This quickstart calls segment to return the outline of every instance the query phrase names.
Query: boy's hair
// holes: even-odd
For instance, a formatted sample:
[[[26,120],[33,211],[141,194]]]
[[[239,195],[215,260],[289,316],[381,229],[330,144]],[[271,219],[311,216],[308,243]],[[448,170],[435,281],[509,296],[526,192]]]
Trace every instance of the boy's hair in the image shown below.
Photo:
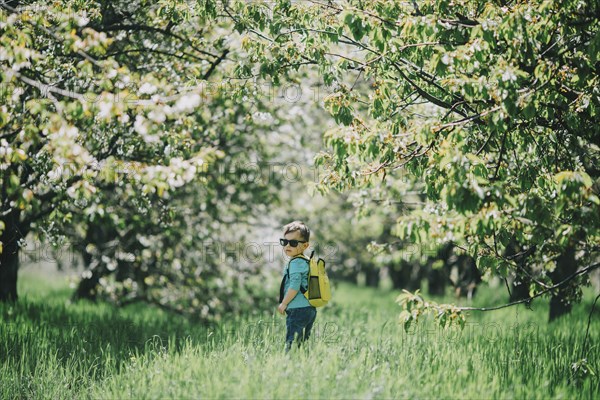
[[[307,241],[308,243],[310,236],[310,231],[308,227],[301,221],[294,221],[284,226],[284,235],[295,231],[299,231],[302,239]]]

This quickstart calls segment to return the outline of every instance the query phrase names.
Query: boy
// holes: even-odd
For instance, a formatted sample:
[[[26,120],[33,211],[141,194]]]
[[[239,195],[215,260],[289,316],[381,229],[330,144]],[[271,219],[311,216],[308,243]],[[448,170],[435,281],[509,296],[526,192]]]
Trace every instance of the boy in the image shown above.
[[[280,240],[280,244],[284,247],[285,255],[291,258],[285,270],[280,289],[280,303],[277,310],[281,314],[287,313],[286,324],[286,354],[290,349],[295,337],[298,336],[298,348],[303,341],[308,339],[317,314],[316,308],[311,305],[303,294],[303,290],[308,288],[309,265],[307,260],[301,257],[303,253],[309,246],[310,230],[302,221],[295,221],[284,226],[284,238]]]

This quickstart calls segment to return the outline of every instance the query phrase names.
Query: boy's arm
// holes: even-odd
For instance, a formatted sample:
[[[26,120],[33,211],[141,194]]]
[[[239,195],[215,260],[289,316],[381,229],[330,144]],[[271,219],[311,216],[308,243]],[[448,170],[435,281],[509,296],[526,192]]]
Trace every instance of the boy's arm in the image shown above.
[[[295,297],[299,291],[299,278],[295,272],[294,274],[291,274],[290,282],[290,286],[287,291],[281,303],[278,307],[278,311],[283,315],[288,305]],[[298,289],[294,289],[295,286]]]
[[[282,302],[278,307],[278,312],[283,315],[284,314],[288,304],[291,302],[298,292],[298,290],[295,290],[291,288],[289,288]]]
[[[301,278],[302,264],[300,260],[293,260],[290,264],[290,285],[281,303],[278,307],[278,311],[283,315],[288,305],[299,292]]]
[[[291,288],[289,288],[283,300],[282,301],[282,305],[284,305],[286,307],[294,298],[298,292],[298,290],[295,290]]]

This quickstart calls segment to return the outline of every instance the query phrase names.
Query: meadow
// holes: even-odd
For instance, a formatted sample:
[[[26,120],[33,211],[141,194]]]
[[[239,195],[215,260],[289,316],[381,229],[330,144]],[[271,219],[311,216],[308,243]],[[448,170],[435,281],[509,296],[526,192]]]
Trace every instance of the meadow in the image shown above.
[[[196,323],[138,303],[119,310],[106,304],[68,303],[71,290],[63,280],[49,279],[24,270],[20,280],[20,299],[17,304],[0,304],[0,398],[96,399],[123,398],[149,399],[168,398],[335,398],[344,399],[415,398],[538,398],[591,399],[600,397],[599,370],[600,309],[594,312],[585,350],[583,344],[594,294],[591,290],[585,292],[584,301],[574,307],[573,313],[552,324],[547,324],[547,302],[537,300],[530,310],[520,306],[487,313],[471,313],[465,328],[438,329],[430,320],[423,320],[406,333],[398,322],[399,306],[394,302],[398,291],[369,289],[340,283],[335,289],[333,303],[319,311],[310,345],[285,354],[283,350],[285,319],[275,313],[260,317],[232,318],[208,325]],[[505,289],[482,289],[471,305],[490,305],[506,301]]]

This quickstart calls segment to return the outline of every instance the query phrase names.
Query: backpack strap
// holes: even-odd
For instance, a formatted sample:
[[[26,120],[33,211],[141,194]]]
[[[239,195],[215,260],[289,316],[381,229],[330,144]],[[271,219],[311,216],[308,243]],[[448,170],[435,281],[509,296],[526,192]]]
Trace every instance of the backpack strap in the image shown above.
[[[301,258],[307,261],[307,263],[310,262],[308,258],[302,254],[295,256],[290,260],[286,269],[286,274],[283,278],[280,285],[280,304],[283,300],[283,298],[285,294],[284,292],[284,288],[286,279],[289,279],[289,268],[292,261],[297,258]],[[308,288],[303,288],[301,283],[300,290],[300,292],[303,294],[307,292]],[[310,265],[309,267],[309,276],[310,274]]]

